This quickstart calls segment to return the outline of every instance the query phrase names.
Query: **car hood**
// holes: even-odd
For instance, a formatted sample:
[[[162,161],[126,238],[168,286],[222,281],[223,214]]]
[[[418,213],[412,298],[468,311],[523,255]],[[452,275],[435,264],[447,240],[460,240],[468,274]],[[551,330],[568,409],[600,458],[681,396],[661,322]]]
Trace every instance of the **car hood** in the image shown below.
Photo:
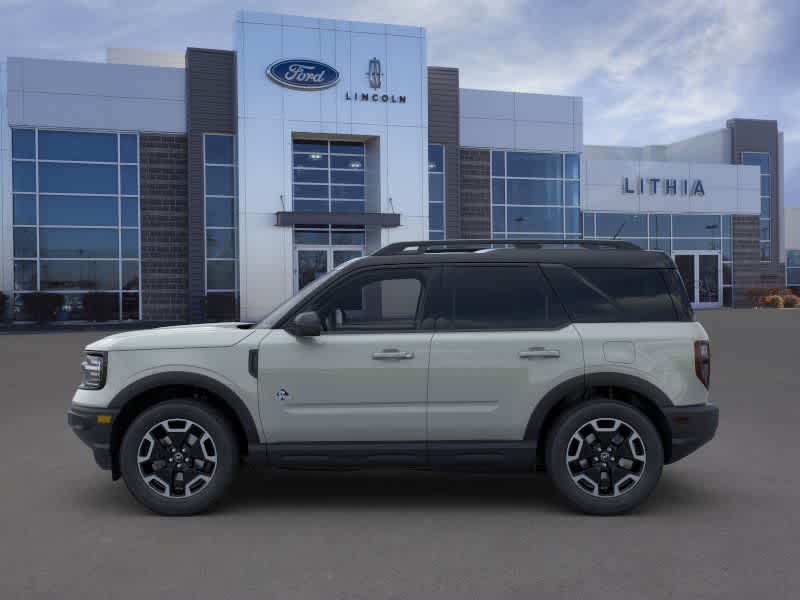
[[[98,351],[140,350],[155,349],[172,349],[232,346],[252,334],[255,330],[252,323],[230,322],[232,323],[220,323],[174,326],[125,332],[112,335],[93,342],[86,347],[87,350]]]

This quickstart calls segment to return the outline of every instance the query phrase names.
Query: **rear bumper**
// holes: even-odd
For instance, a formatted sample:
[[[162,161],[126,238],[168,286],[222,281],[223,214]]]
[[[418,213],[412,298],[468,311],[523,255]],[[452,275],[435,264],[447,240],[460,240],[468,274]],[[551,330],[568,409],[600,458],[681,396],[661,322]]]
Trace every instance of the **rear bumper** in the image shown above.
[[[713,403],[698,405],[666,408],[662,410],[668,422],[672,436],[672,449],[667,463],[672,463],[685,457],[712,439],[716,432],[719,420],[719,408]]]
[[[95,461],[100,468],[107,470],[112,469],[111,438],[112,424],[119,411],[105,408],[95,408],[79,406],[73,404],[67,414],[67,423],[75,433],[93,452]],[[110,423],[98,423],[98,416],[111,416]]]

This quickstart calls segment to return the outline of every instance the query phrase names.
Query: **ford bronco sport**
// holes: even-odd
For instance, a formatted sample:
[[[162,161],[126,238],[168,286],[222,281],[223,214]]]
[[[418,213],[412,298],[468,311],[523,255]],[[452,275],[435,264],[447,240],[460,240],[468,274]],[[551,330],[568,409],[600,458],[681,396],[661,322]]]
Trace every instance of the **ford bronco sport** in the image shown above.
[[[97,465],[124,479],[132,495],[153,511],[171,516],[205,511],[222,497],[244,460],[278,468],[335,469],[402,467],[500,472],[545,470],[562,496],[571,506],[591,514],[618,514],[640,505],[656,487],[664,464],[679,460],[714,437],[719,409],[709,401],[710,357],[708,335],[694,317],[682,282],[670,257],[620,241],[453,240],[395,243],[343,265],[305,287],[258,323],[226,323],[180,326],[115,334],[86,346],[82,379],[68,414],[69,425],[93,451]]]

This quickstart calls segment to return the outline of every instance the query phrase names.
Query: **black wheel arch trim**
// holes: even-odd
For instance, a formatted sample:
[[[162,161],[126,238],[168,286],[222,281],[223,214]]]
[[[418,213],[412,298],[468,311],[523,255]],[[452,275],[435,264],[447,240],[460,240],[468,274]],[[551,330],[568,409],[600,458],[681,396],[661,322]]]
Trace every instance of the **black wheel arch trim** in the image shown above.
[[[595,387],[615,387],[628,389],[644,397],[661,409],[670,408],[673,404],[665,393],[653,384],[637,376],[626,374],[610,372],[599,372],[574,377],[559,384],[550,390],[537,404],[529,420],[525,433],[525,440],[537,440],[542,429],[548,417],[556,406],[566,397],[578,397],[583,398],[588,390]]]
[[[172,385],[179,386],[181,385],[205,389],[217,396],[231,409],[236,416],[245,434],[247,444],[259,444],[260,441],[257,428],[252,416],[240,396],[226,385],[208,376],[196,373],[181,371],[170,371],[147,376],[134,382],[121,390],[110,403],[109,408],[121,409],[131,400],[151,390]]]

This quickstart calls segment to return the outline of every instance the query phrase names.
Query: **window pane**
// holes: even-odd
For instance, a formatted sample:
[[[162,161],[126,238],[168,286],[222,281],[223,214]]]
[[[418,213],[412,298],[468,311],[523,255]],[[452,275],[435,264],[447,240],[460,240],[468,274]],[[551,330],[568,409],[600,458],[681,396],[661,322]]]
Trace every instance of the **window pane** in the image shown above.
[[[717,215],[673,215],[673,235],[677,237],[720,237],[721,231],[720,217]]]
[[[328,175],[329,171],[326,169],[317,169],[295,168],[293,172],[294,181],[302,183],[321,183],[328,184]]]
[[[660,250],[667,253],[671,253],[671,238],[650,238],[650,250]]]
[[[344,142],[340,141],[338,142],[331,142],[330,149],[331,154],[345,154],[364,155],[364,144],[361,142]]]
[[[676,319],[676,314],[668,288],[660,270],[650,269],[585,268],[578,269],[578,273],[606,294],[625,312],[626,320],[633,321],[671,321]]]
[[[328,331],[362,331],[367,332],[377,330],[410,330],[416,328],[416,318],[422,286],[420,279],[408,277],[373,279],[351,281],[338,288],[319,310],[320,316],[327,326]]]
[[[205,162],[216,164],[234,164],[234,151],[233,136],[206,135],[205,140]]]
[[[580,178],[580,156],[577,154],[566,154],[565,159],[566,169],[565,178],[570,179],[576,179],[576,180]]]
[[[443,162],[444,158],[443,146],[438,144],[431,144],[429,147],[429,172],[443,172],[444,167]]]
[[[727,285],[733,283],[732,278],[733,280],[732,271],[732,263],[723,263],[722,268],[723,266],[723,284]]]
[[[73,225],[96,226],[104,225],[117,226],[117,207],[118,201],[116,197],[100,196],[80,196],[40,195],[40,225]]]
[[[787,250],[787,267],[800,267],[800,250]]]
[[[364,161],[362,158],[351,156],[331,156],[330,160],[331,162],[331,168],[339,169],[360,170],[364,170]],[[323,165],[314,165],[317,166],[327,166],[327,162]]]
[[[326,185],[296,184],[294,186],[294,198],[329,198],[329,187]]]
[[[135,166],[120,166],[121,178],[121,194],[126,195],[138,195],[138,168]]]
[[[58,164],[54,163],[39,163],[39,170],[40,192],[69,193],[118,194],[117,181],[117,165]]]
[[[219,167],[213,166],[211,167],[206,167],[206,195],[234,195],[234,167]]]
[[[85,229],[63,228],[41,228],[39,234],[40,256],[52,258],[115,258],[119,257],[118,246],[117,229]]]
[[[122,134],[120,137],[120,162],[125,163],[138,163],[138,144],[136,135],[128,134]]]
[[[649,217],[649,228],[651,237],[669,237],[672,235],[671,230],[671,226],[670,215],[666,214],[651,214]]]
[[[583,233],[585,238],[590,238],[594,237],[595,233],[594,224],[594,213],[583,213]]]
[[[770,175],[761,175],[761,196],[768,197],[770,196]]]
[[[771,253],[771,247],[769,242],[761,242],[760,245],[760,260],[764,262],[770,261]]]
[[[122,293],[122,311],[121,320],[139,320],[139,293]]]
[[[122,288],[126,290],[137,290],[139,287],[139,261],[122,261]]]
[[[443,223],[444,219],[443,212],[443,205],[439,203],[435,203],[430,205],[429,210],[429,229],[438,230],[443,230]]]
[[[558,233],[563,232],[563,209],[559,208],[548,208],[515,207],[509,206],[507,214],[507,232],[529,232]]]
[[[36,225],[36,207],[35,200],[36,196],[32,194],[13,194],[13,223],[16,225]]]
[[[766,197],[761,197],[761,205],[760,216],[763,218],[769,218],[770,214],[770,198]]]
[[[528,153],[518,152],[507,152],[508,177],[525,177],[558,178],[562,178],[562,154],[556,154]]]
[[[329,209],[329,204],[328,200],[319,201],[313,200],[294,200],[294,211],[322,211],[327,212]]]
[[[294,240],[295,244],[316,245],[329,245],[329,233],[326,229],[322,231],[294,231]]]
[[[492,181],[492,203],[496,205],[500,205],[505,204],[505,179],[493,178]]]
[[[721,243],[719,239],[715,238],[673,238],[672,242],[674,251],[681,250],[720,250]]]
[[[321,168],[328,168],[328,156],[324,154],[311,153],[313,154],[293,154],[293,166],[298,167]],[[361,161],[347,157],[339,157],[343,164],[337,168],[346,168],[352,161],[361,162]]]
[[[206,197],[206,226],[211,226],[232,227],[234,224],[234,202],[233,198],[224,198]]]
[[[728,307],[732,307],[733,303],[732,296],[732,288],[728,287],[723,287],[723,306]]]
[[[429,239],[433,241],[443,240],[444,236],[443,232],[439,232],[431,231],[429,233]]]
[[[363,201],[341,200],[336,201],[332,202],[332,210],[336,212],[365,212],[365,204]]]
[[[763,242],[770,239],[770,221],[768,220],[761,219],[759,227],[760,234],[760,238]]]
[[[235,261],[229,260],[221,260],[217,261],[207,261],[207,289],[235,289]]]
[[[15,227],[13,233],[13,256],[21,258],[36,258],[36,229],[31,227]]]
[[[293,150],[296,152],[323,153],[324,154],[328,152],[328,146],[327,142],[323,142],[306,140],[293,140]]]
[[[562,185],[560,181],[518,180],[508,179],[508,204],[537,205],[555,205],[559,206],[563,203],[562,196]]]
[[[732,250],[732,239],[728,238],[724,238],[726,239],[722,239],[722,254],[723,260],[733,261]]]
[[[365,245],[365,232],[349,232],[332,230],[332,244],[337,245],[357,245],[361,246]]]
[[[575,206],[574,208],[566,208],[564,212],[565,222],[564,230],[566,234],[580,234],[580,210]]]
[[[598,238],[612,238],[616,235],[618,237],[647,237],[647,219],[646,215],[627,214],[619,213],[596,213],[596,234]]]
[[[452,330],[485,330],[528,329],[556,327],[566,322],[566,314],[536,267],[455,267],[447,270],[445,287],[452,295],[447,299],[451,312],[449,318]]]
[[[21,291],[35,291],[37,283],[36,280],[36,261],[31,260],[19,261],[14,261],[14,290]]]
[[[364,199],[364,186],[351,186],[331,185],[331,192],[332,198],[339,199],[356,199],[360,200]]]
[[[115,290],[119,288],[118,261],[88,261],[84,260],[66,261],[52,261],[42,260],[41,265],[41,290],[73,289],[78,290]]]
[[[13,161],[12,166],[12,187],[14,192],[36,192],[35,163],[27,162]]]
[[[800,268],[792,268],[787,270],[787,285],[796,286],[800,286]]]
[[[433,203],[434,202],[442,203],[444,199],[443,196],[443,190],[444,182],[442,174],[429,174],[429,201]]]
[[[121,232],[122,256],[124,258],[138,258],[139,254],[139,231],[136,229],[123,229]]]
[[[40,160],[88,161],[95,162],[118,162],[117,147],[117,135],[108,133],[97,133],[62,131],[45,131],[39,130],[39,140],[38,155]]]
[[[137,198],[124,198],[121,199],[122,214],[121,225],[126,226],[137,227],[139,223],[139,217],[138,202]]]
[[[34,130],[28,129],[12,129],[12,158],[31,159],[35,159],[35,134]]]
[[[721,217],[722,227],[721,231],[723,237],[728,237],[732,236],[732,219],[731,215],[724,215]]]
[[[491,176],[505,176],[505,152],[499,151],[493,151],[491,155]]]
[[[571,268],[561,265],[549,265],[542,267],[548,279],[553,286],[560,300],[573,320],[579,322],[602,322],[623,320],[623,315],[610,300],[594,289]]]
[[[235,258],[235,237],[233,229],[206,229],[206,249],[208,258]]]
[[[331,183],[354,184],[364,184],[364,170],[353,170],[339,171],[335,170],[331,172]],[[428,177],[441,177],[441,175],[431,175]]]
[[[565,204],[568,206],[573,206],[577,207],[580,206],[580,183],[567,181],[565,184]]]

